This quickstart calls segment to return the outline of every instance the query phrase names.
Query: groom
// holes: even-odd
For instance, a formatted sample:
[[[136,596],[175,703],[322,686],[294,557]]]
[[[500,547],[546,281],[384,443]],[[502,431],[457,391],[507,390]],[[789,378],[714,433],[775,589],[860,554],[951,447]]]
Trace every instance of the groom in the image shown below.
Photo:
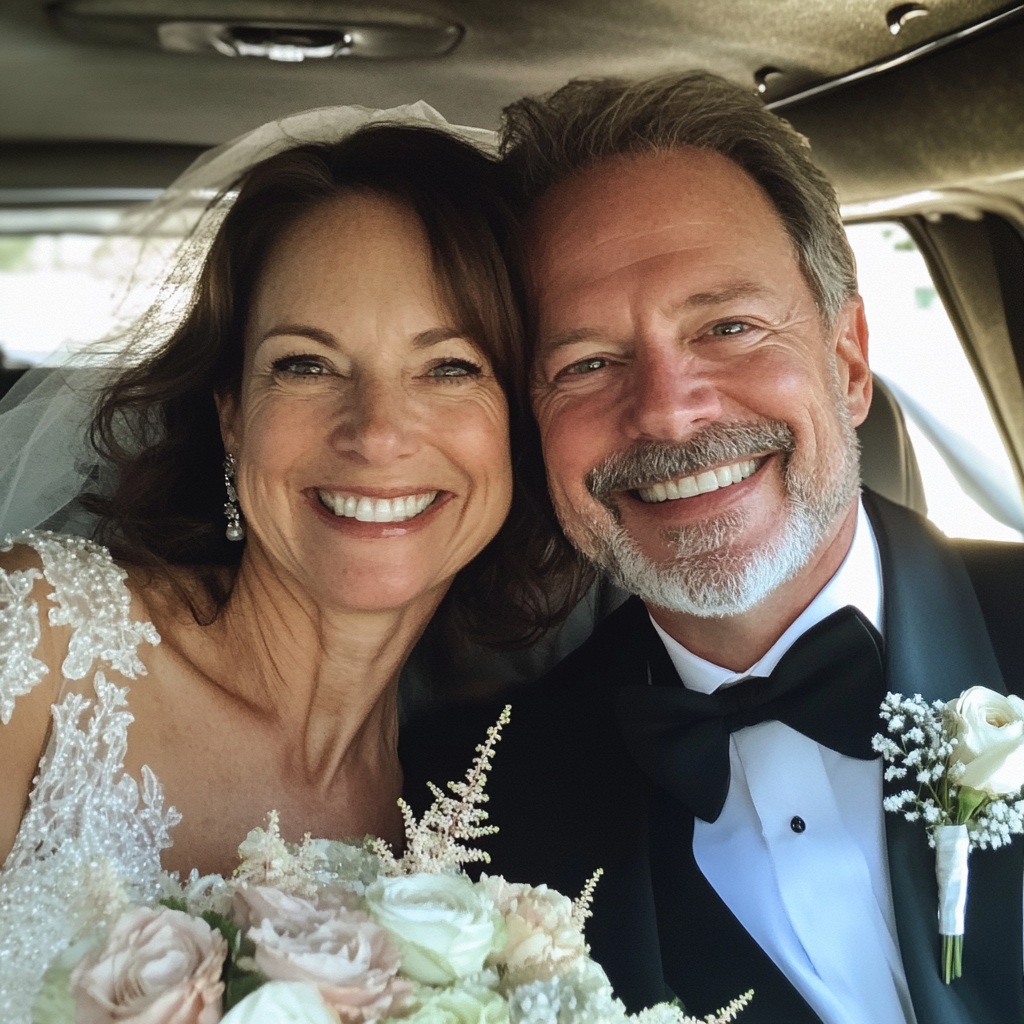
[[[707,1014],[750,987],[756,994],[742,1021],[919,1024],[1022,1021],[1022,842],[972,855],[963,976],[948,987],[939,979],[934,860],[922,826],[882,812],[883,769],[870,744],[887,689],[948,701],[969,685],[1024,689],[1018,632],[1024,619],[1024,559],[1018,546],[967,545],[967,559],[916,515],[860,489],[856,433],[872,401],[866,323],[832,188],[811,162],[804,140],[744,91],[712,75],[692,73],[633,85],[606,81],[573,83],[546,99],[521,101],[507,111],[506,163],[521,187],[535,344],[532,395],[553,502],[568,540],[633,596],[548,677],[518,697],[492,773],[490,814],[502,831],[489,844],[495,872],[572,892],[602,867],[587,939],[630,1009],[677,994],[691,1013]],[[465,759],[484,723],[466,711],[423,730],[403,755],[411,777],[433,776]]]

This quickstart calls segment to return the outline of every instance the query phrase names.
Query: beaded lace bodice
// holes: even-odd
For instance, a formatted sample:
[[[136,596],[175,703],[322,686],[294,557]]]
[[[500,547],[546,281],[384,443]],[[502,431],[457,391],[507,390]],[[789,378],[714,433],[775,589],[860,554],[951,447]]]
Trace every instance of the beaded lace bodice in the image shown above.
[[[84,891],[96,892],[96,877],[117,878],[117,887],[134,899],[151,900],[159,896],[160,851],[171,846],[169,831],[181,818],[173,808],[164,808],[161,786],[148,766],[142,769],[141,784],[123,770],[129,727],[128,688],[106,677],[111,670],[124,679],[135,679],[146,671],[137,653],[140,643],[158,644],[160,639],[151,622],[132,622],[126,576],[104,548],[83,539],[44,532],[27,532],[6,542],[3,551],[20,542],[32,546],[42,558],[42,568],[0,573],[0,723],[10,722],[17,698],[30,692],[47,674],[47,667],[34,656],[40,639],[40,610],[31,593],[41,577],[50,585],[48,619],[52,626],[71,626],[71,640],[62,668],[64,681],[59,701],[53,705],[51,732],[13,848],[0,871],[0,1020],[7,1024],[30,1024],[32,1004],[47,964],[85,923],[100,924],[105,910],[95,899],[82,900]],[[83,680],[87,692],[76,692],[73,682]]]

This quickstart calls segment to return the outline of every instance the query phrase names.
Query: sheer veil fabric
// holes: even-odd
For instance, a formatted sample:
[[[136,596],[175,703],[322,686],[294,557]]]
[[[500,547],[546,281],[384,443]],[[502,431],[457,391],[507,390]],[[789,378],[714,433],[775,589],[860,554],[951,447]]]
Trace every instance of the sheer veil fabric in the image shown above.
[[[143,288],[157,298],[128,329],[88,345],[72,354],[58,354],[51,365],[30,370],[0,403],[0,538],[38,527],[89,537],[95,522],[74,500],[86,489],[102,491],[112,483],[107,469],[89,443],[88,429],[99,390],[125,368],[138,361],[165,342],[181,322],[214,236],[237,194],[233,188],[245,171],[266,158],[303,144],[337,142],[366,125],[381,123],[430,127],[445,131],[490,153],[497,152],[496,134],[488,130],[449,124],[435,109],[422,102],[381,110],[355,106],[317,108],[270,122],[200,156],[186,171],[153,202],[127,212],[113,234],[138,238],[140,255],[125,282],[126,306],[131,307],[131,296]]]

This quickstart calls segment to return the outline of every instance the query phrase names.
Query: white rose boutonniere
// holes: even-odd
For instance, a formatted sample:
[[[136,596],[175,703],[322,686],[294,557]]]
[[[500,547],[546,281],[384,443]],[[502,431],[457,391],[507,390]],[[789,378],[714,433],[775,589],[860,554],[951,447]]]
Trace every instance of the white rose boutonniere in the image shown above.
[[[505,932],[504,922],[487,891],[461,875],[417,875],[380,879],[367,889],[366,901],[371,917],[400,940],[403,949],[402,973],[423,984],[446,985],[480,971],[486,959],[504,944]]]
[[[888,694],[879,715],[888,725],[885,733],[874,736],[873,746],[889,764],[884,775],[887,782],[913,777],[918,789],[905,789],[884,799],[887,811],[903,813],[908,821],[924,820],[930,843],[936,850],[936,874],[939,898],[939,931],[942,936],[942,975],[947,984],[961,975],[964,928],[968,881],[968,855],[973,848],[999,848],[1024,830],[1024,700],[974,685],[953,701],[928,704],[918,695],[906,700],[901,694]]]
[[[959,785],[981,792],[992,798],[1004,797],[1019,792],[1024,785],[1024,700],[1014,695],[1002,695],[976,685],[964,692],[958,699],[947,704],[946,711],[955,725],[958,743],[953,759],[965,766],[959,777]]]

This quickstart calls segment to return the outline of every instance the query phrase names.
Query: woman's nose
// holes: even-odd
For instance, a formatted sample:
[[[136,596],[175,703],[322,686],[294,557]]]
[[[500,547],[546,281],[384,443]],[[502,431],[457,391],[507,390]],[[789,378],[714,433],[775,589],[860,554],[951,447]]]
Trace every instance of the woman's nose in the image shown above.
[[[411,453],[411,444],[414,413],[405,390],[399,383],[365,378],[358,382],[354,390],[354,402],[345,410],[340,439],[344,448],[369,462],[387,461]]]

